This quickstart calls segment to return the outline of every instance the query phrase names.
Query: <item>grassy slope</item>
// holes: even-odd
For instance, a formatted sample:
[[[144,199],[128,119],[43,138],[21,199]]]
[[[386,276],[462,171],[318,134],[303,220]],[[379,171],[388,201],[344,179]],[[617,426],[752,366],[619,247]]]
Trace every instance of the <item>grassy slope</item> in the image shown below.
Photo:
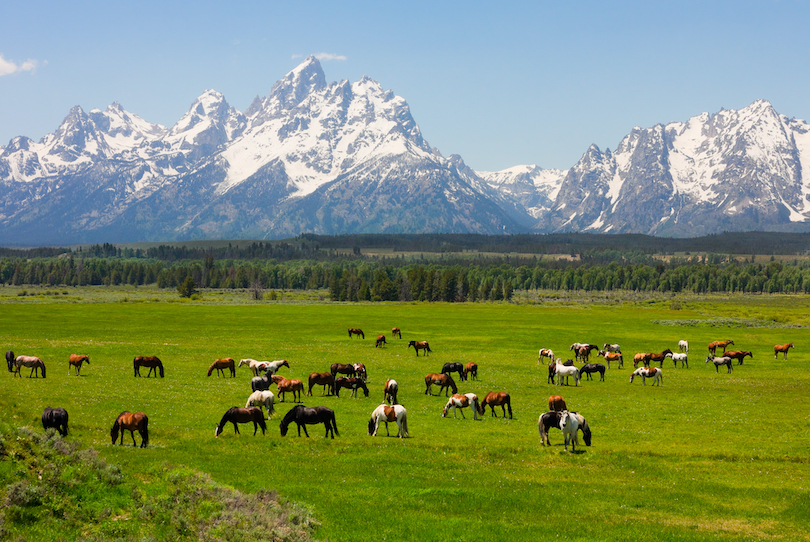
[[[743,298],[731,298],[670,312],[668,303],[614,307],[537,307],[483,304],[273,305],[221,306],[161,303],[5,304],[0,313],[0,343],[20,353],[40,355],[49,367],[47,380],[2,378],[0,405],[16,424],[37,426],[44,406],[64,406],[70,412],[71,437],[97,449],[102,456],[133,474],[157,462],[191,466],[241,490],[276,489],[284,496],[310,504],[323,526],[317,536],[334,540],[487,540],[507,536],[514,541],[559,536],[577,539],[691,540],[780,538],[807,539],[810,513],[807,436],[810,380],[807,364],[808,329],[738,329],[655,325],[651,320],[708,318],[706,313],[801,321],[810,303],[802,298]],[[336,362],[364,362],[369,370],[370,398],[309,398],[304,402],[335,408],[341,437],[324,441],[322,426],[310,428],[311,438],[280,437],[275,419],[267,436],[253,438],[247,425],[238,438],[230,427],[215,441],[212,429],[228,406],[243,406],[249,391],[249,372],[243,367],[234,380],[204,376],[214,357],[289,359],[284,375],[301,379]],[[572,341],[619,342],[626,353],[672,349],[682,337],[692,344],[691,368],[674,370],[669,362],[661,389],[628,383],[629,369],[609,370],[604,384],[596,381],[561,389],[546,384],[546,368],[537,366],[537,348],[548,347],[563,355]],[[424,396],[423,376],[449,361],[478,361],[481,381],[461,384],[460,392],[506,390],[512,394],[515,420],[440,418],[444,398]],[[595,442],[581,454],[563,453],[560,432],[552,432],[552,448],[541,448],[536,424],[550,394],[559,392],[590,421]],[[382,400],[382,384],[387,377],[400,381],[400,399],[408,409],[412,439],[366,437],[368,414]],[[123,409],[148,412],[152,447],[144,450],[109,445],[109,426]],[[716,373],[703,362],[706,342],[727,337],[756,356],[730,374]],[[131,361],[134,355],[159,355],[166,365],[166,379],[134,379]],[[92,362],[80,377],[66,376],[69,353],[89,353]],[[376,350],[372,338],[396,325],[403,329],[403,339]],[[780,341],[797,343],[786,364],[773,362],[772,345]],[[405,346],[408,339],[429,340],[435,353],[417,359]],[[363,327],[367,340],[348,339],[347,327]]]

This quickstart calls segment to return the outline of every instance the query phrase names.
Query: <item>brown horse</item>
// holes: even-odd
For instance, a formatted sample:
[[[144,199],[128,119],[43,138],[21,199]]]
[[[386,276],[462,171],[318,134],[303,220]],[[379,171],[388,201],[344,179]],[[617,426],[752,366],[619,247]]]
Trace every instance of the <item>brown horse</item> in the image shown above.
[[[120,430],[121,436],[121,445],[123,445],[124,435],[124,430],[130,430],[133,442],[133,446],[137,446],[134,435],[135,430],[139,431],[142,438],[141,448],[146,448],[149,439],[148,432],[148,418],[146,414],[142,412],[131,413],[127,410],[118,415],[110,432],[112,444],[115,444]]]
[[[8,367],[8,372],[14,372],[14,366],[15,356],[13,351],[9,350],[10,351],[7,351],[5,355]]]
[[[599,350],[597,345],[590,344],[586,344],[575,348],[575,359],[584,362],[588,362],[589,357],[591,350]]]
[[[658,353],[649,353],[649,363],[660,362],[662,368],[663,363],[667,356],[667,354],[672,354],[673,352],[668,348],[662,352]]]
[[[357,374],[354,364],[347,364],[335,363],[330,366],[330,371],[332,375],[336,377],[338,373],[348,375],[353,377],[358,375]]]
[[[506,410],[508,407],[509,417],[511,420],[513,416],[511,405],[511,398],[508,392],[489,392],[480,404],[480,414],[485,414],[486,405],[489,405],[491,409],[491,414],[497,418],[495,411],[495,406],[502,406],[504,419],[506,416]]]
[[[76,375],[79,376],[80,370],[83,362],[86,362],[89,366],[90,362],[88,355],[82,355],[72,354],[69,358],[68,373],[70,376],[71,372],[70,370],[72,366],[76,367]]]
[[[415,350],[417,358],[419,355],[419,350],[425,350],[425,356],[430,352],[432,352],[427,341],[410,341],[408,344],[408,348],[413,347]]]
[[[457,386],[452,378],[447,374],[442,374],[430,373],[425,376],[426,389],[425,394],[433,395],[430,392],[432,386],[435,385],[440,386],[439,395],[443,389],[446,393],[446,397],[449,397],[449,390],[452,390],[454,394],[458,392]]]
[[[743,365],[743,360],[746,356],[750,356],[753,360],[753,355],[751,351],[728,351],[724,352],[724,357],[729,357],[738,361],[738,365]]]
[[[215,437],[219,436],[228,422],[233,423],[236,434],[240,434],[237,423],[246,423],[253,422],[254,428],[254,437],[260,427],[264,436],[266,429],[266,424],[264,420],[264,416],[260,408],[256,407],[241,408],[234,406],[226,411],[215,430]]]
[[[717,348],[721,348],[725,352],[728,346],[734,344],[734,340],[725,340],[723,341],[714,341],[708,344],[708,348],[709,352],[713,355],[715,354]]]
[[[566,404],[562,396],[556,395],[551,395],[548,400],[549,411],[560,411],[567,410]]]
[[[792,342],[787,344],[779,345],[775,345],[774,347],[775,359],[778,359],[778,353],[783,353],[784,355],[783,359],[787,359],[786,358],[789,348],[796,348]]]
[[[357,377],[340,377],[335,380],[335,394],[338,398],[339,396],[340,389],[345,388],[352,389],[351,396],[356,398],[358,388],[363,389],[365,396],[368,397],[369,393],[368,387],[362,379]]]
[[[140,367],[148,367],[149,371],[147,377],[151,376],[153,369],[157,377],[158,370],[162,379],[164,376],[164,368],[160,359],[155,356],[138,356],[133,359],[134,371],[134,376],[140,376]]]
[[[376,340],[375,347],[376,348],[386,344],[386,338],[384,334],[383,335],[379,335]]]
[[[357,328],[350,328],[349,327],[348,332],[350,338],[353,338],[353,335],[357,335],[364,339],[364,334],[362,330]]]
[[[42,369],[42,379],[46,378],[46,368],[44,362],[39,358],[35,356],[29,356],[21,355],[16,357],[14,362],[15,366],[15,376],[19,375],[21,377],[20,371],[23,366],[31,368],[31,372],[28,377],[31,378],[36,372],[36,376],[39,377],[39,369]]]
[[[610,361],[619,361],[619,368],[623,367],[623,355],[619,352],[615,352],[599,351],[598,355],[603,357],[607,363],[608,368],[610,368]]]
[[[649,365],[651,353],[637,353],[634,355],[633,364],[634,368],[637,368],[639,363],[642,363],[645,367]]]
[[[396,336],[400,339],[402,339],[401,332],[400,328],[396,327],[393,327],[391,331],[392,331],[392,337],[395,336]]]
[[[478,364],[474,362],[468,362],[464,368],[464,380],[478,380]]]
[[[280,397],[280,402],[284,402],[285,393],[289,392],[293,394],[293,400],[296,402],[301,402],[301,394],[304,389],[304,385],[300,380],[294,379],[289,380],[285,378],[281,377],[282,380],[276,381],[276,377],[281,375],[273,375],[273,378],[277,385],[277,390]]]
[[[312,397],[312,388],[316,385],[323,385],[322,396],[326,393],[327,387],[331,396],[335,391],[335,376],[329,372],[325,372],[321,373],[317,372],[313,372],[309,376],[308,382],[309,388],[307,395]]]
[[[214,370],[218,370],[217,371],[219,377],[220,372],[224,378],[225,376],[224,369],[230,369],[231,377],[235,377],[236,371],[235,366],[235,360],[231,358],[219,358],[214,361],[209,368],[207,376],[211,376]]]

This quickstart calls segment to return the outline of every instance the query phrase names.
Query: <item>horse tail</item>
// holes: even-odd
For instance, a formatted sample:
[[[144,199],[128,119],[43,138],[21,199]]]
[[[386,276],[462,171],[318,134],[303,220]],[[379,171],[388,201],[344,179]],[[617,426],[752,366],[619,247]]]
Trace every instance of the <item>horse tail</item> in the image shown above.
[[[514,418],[513,417],[512,409],[511,404],[511,398],[508,394],[506,400],[506,406],[507,404],[510,419]]]
[[[262,430],[263,434],[265,434],[267,428],[263,415],[260,415],[258,420],[257,421],[257,422]]]
[[[148,422],[148,417],[144,415],[142,421],[143,428],[140,430],[142,438],[142,442],[141,447],[144,448],[146,447],[149,441]]]
[[[409,434],[407,420],[407,412],[403,410],[402,419],[402,431],[401,435],[404,439],[404,437],[409,437],[410,435]]]
[[[265,401],[265,406],[267,410],[268,416],[269,417],[270,415],[275,413],[274,404],[274,398],[275,397],[271,396]]]
[[[336,422],[336,418],[334,412],[332,412],[330,421],[332,426],[333,432],[334,430],[335,435],[340,436],[338,430]]]
[[[134,376],[138,376],[138,365],[139,367],[138,361],[138,357],[135,357],[133,360]]]
[[[164,368],[161,360],[157,358],[156,358],[158,365],[158,366],[160,373],[160,377],[163,378],[164,376]]]

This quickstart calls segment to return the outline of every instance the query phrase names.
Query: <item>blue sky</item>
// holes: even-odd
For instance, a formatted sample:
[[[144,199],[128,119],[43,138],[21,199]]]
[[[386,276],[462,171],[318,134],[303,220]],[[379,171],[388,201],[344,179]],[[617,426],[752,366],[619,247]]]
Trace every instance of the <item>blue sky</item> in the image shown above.
[[[603,149],[614,148],[633,127],[686,120],[702,112],[743,108],[758,98],[769,100],[780,113],[810,121],[810,0],[635,2],[480,2],[476,1],[414,2],[154,2],[28,1],[0,6],[0,145],[21,134],[36,140],[55,130],[72,106],[103,109],[115,100],[144,119],[171,127],[206,88],[222,92],[231,105],[244,112],[255,95],[266,96],[273,84],[310,54],[321,54],[327,81],[357,80],[365,74],[407,100],[426,140],[445,155],[460,154],[474,170],[498,170],[520,164],[570,168],[593,142]]]

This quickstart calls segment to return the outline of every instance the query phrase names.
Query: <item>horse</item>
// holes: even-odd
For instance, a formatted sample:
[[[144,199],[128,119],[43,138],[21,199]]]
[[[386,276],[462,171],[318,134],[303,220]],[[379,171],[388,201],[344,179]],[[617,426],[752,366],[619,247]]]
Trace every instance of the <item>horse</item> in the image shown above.
[[[385,383],[384,388],[384,401],[385,401],[393,405],[397,404],[398,385],[397,381],[392,379],[388,379]]]
[[[316,385],[323,385],[322,393],[322,397],[328,388],[330,396],[335,393],[335,376],[328,372],[318,373],[320,372],[312,372],[308,378],[308,385],[309,387],[307,396],[312,396],[312,388]]]
[[[265,391],[269,389],[270,385],[274,383],[271,377],[276,375],[269,376],[265,374],[261,376],[252,377],[251,382],[251,389],[253,392],[260,391]]]
[[[649,365],[651,353],[637,353],[634,355],[633,364],[634,368],[637,368],[639,363],[642,363],[645,367]]]
[[[557,362],[555,365],[555,371],[557,379],[557,386],[562,385],[562,378],[570,376],[574,376],[575,380],[575,386],[578,386],[578,384],[581,379],[580,371],[574,366],[566,366]]]
[[[116,419],[111,429],[110,434],[113,446],[115,444],[120,430],[121,434],[121,445],[123,445],[124,435],[124,430],[129,430],[131,434],[133,442],[133,446],[137,446],[134,435],[134,431],[137,430],[142,438],[141,448],[146,448],[149,439],[148,432],[148,418],[146,414],[142,412],[132,413],[128,411],[123,411]]]
[[[513,416],[511,405],[511,398],[508,392],[489,392],[480,403],[480,408],[479,412],[482,416],[485,414],[486,406],[489,405],[491,409],[491,414],[497,418],[495,411],[495,406],[501,406],[503,411],[504,419],[506,416],[506,410],[508,407],[509,417],[511,420]]]
[[[689,346],[688,341],[684,340],[679,340],[678,346],[679,348],[679,352],[688,353],[689,349]]]
[[[619,352],[608,352],[603,350],[598,352],[598,355],[603,357],[607,363],[607,367],[610,368],[610,361],[619,361],[619,368],[623,367],[623,355]]]
[[[367,371],[365,365],[361,363],[356,363],[354,364],[353,365],[355,370],[355,374],[365,382],[367,381]]]
[[[676,367],[679,360],[682,366],[688,368],[688,353],[672,353],[667,355],[667,356],[672,358],[675,367]]]
[[[89,365],[90,364],[89,355],[82,355],[72,354],[69,358],[68,370],[68,374],[71,375],[71,366],[76,366],[76,375],[79,376],[81,367],[84,361]]]
[[[560,413],[560,419],[559,426],[563,433],[564,437],[564,447],[566,452],[570,440],[572,448],[572,453],[574,453],[576,444],[578,443],[577,432],[579,428],[579,418],[574,414],[566,410]]]
[[[337,373],[348,375],[353,377],[357,375],[356,370],[353,364],[347,364],[335,363],[330,366],[330,371],[333,376],[337,377]]]
[[[444,364],[441,370],[441,374],[449,374],[452,372],[457,372],[459,376],[460,380],[464,381],[466,378],[464,372],[464,367],[462,363],[454,362],[450,362]]]
[[[560,362],[561,358],[556,358],[558,359],[552,361],[548,366],[548,378],[547,383],[551,384],[555,384],[556,370],[556,365]],[[562,364],[567,367],[571,367],[574,365],[574,361],[569,359]],[[565,375],[566,379],[566,384],[568,383],[567,376],[569,375]]]
[[[417,358],[419,355],[418,353],[420,349],[425,350],[425,356],[430,352],[432,352],[427,341],[409,341],[407,348],[413,347],[415,350]]]
[[[63,408],[56,408],[46,407],[42,415],[42,423],[45,430],[52,428],[57,430],[62,437],[67,436],[68,432],[68,412]]]
[[[660,362],[660,367],[663,367],[663,363],[667,356],[673,353],[668,347],[663,352],[657,353],[649,353],[649,362],[652,363],[656,362]]]
[[[241,408],[234,406],[226,411],[215,430],[215,438],[221,434],[225,425],[229,422],[233,424],[236,434],[240,434],[238,423],[244,423],[253,422],[254,428],[254,437],[259,427],[262,429],[263,436],[266,431],[266,425],[263,414],[260,408],[252,407]]]
[[[479,402],[476,394],[472,393],[465,394],[453,394],[444,407],[442,413],[442,417],[446,417],[449,409],[453,407],[454,419],[456,418],[456,409],[460,410],[464,419],[465,417],[463,409],[472,405],[474,414],[474,419],[478,420]]]
[[[389,422],[396,422],[398,427],[397,437],[402,438],[409,437],[407,422],[407,413],[405,408],[400,405],[389,406],[381,403],[372,413],[368,425],[368,434],[373,437],[377,435],[378,430],[380,423],[385,423],[387,436],[390,436],[388,425]]]
[[[738,360],[738,365],[743,365],[743,360],[746,356],[750,356],[753,360],[753,355],[751,351],[728,351],[724,352],[724,357],[730,357],[734,359]]]
[[[621,353],[621,349],[619,344],[614,344],[604,343],[603,347],[604,351],[612,353]]]
[[[635,376],[641,376],[642,378],[643,385],[646,385],[646,378],[653,378],[653,385],[660,385],[663,379],[662,369],[654,367],[640,367],[633,372],[630,377],[630,383],[632,383]]]
[[[599,363],[595,363],[591,364],[590,363],[583,366],[580,370],[580,372],[587,375],[587,380],[592,380],[591,374],[595,372],[600,372],[600,381],[604,381],[606,367],[604,365]]]
[[[254,391],[249,397],[244,408],[252,407],[256,407],[260,409],[263,405],[266,409],[268,418],[275,412],[274,405],[275,397],[273,393],[268,390],[262,391]]]
[[[269,365],[270,361],[258,361],[254,359],[249,358],[245,358],[240,360],[238,367],[242,367],[244,365],[248,365],[254,375],[255,376],[259,376],[259,373],[266,370]]]
[[[552,411],[560,411],[567,410],[567,407],[563,397],[558,395],[551,395],[548,400],[549,410]]]
[[[400,328],[396,327],[393,327],[391,331],[392,333],[392,337],[395,336],[396,336],[400,339],[402,339],[401,332]]]
[[[14,364],[15,356],[13,351],[9,350],[5,354],[8,366],[8,372],[14,372]]]
[[[291,368],[288,362],[285,358],[284,360],[275,360],[271,362],[263,362],[267,364],[264,369],[265,373],[268,377],[271,377],[280,370],[281,367],[286,366],[287,368]]]
[[[727,365],[727,373],[731,373],[733,369],[732,358],[728,356],[717,357],[710,355],[706,358],[706,362],[712,361],[716,369],[716,373],[719,373],[719,366]]]
[[[365,338],[364,334],[362,330],[357,328],[349,328],[348,330],[348,334],[351,340],[355,334],[359,336],[363,339]]]
[[[225,377],[224,369],[230,369],[231,377],[235,377],[236,373],[235,361],[231,358],[221,358],[215,360],[211,365],[208,370],[207,376],[211,376],[214,370],[217,370],[218,376],[221,372],[223,377]]]
[[[383,345],[387,344],[386,342],[386,338],[384,334],[380,335],[379,334],[376,340],[375,347],[375,348],[380,347]]]
[[[340,377],[335,380],[335,395],[339,398],[339,392],[341,388],[347,388],[352,390],[351,396],[356,398],[358,388],[363,389],[366,398],[369,396],[369,391],[367,386],[361,378],[355,377],[345,378],[347,377]]]
[[[304,388],[303,384],[300,380],[294,379],[288,379],[284,378],[279,375],[273,375],[273,380],[276,384],[278,393],[281,398],[279,402],[284,402],[285,398],[285,394],[289,392],[293,394],[293,399],[296,403],[301,401],[301,394]]]
[[[575,359],[580,361],[587,362],[589,358],[590,353],[593,349],[598,351],[598,346],[596,345],[587,344],[575,348]]]
[[[708,348],[709,352],[713,355],[715,354],[717,348],[721,348],[725,352],[728,346],[734,344],[734,340],[725,340],[723,341],[714,341],[708,344]]]
[[[783,353],[784,355],[783,359],[787,360],[786,359],[787,354],[789,349],[795,347],[793,343],[786,344],[780,345],[775,345],[774,347],[775,359],[778,359],[778,353]]]
[[[478,380],[478,364],[474,362],[469,362],[465,365],[464,372],[464,380]]]
[[[554,361],[555,357],[554,354],[552,350],[547,348],[542,348],[539,350],[538,361],[538,366],[544,357],[549,359],[549,361]]]
[[[550,428],[560,428],[560,422],[562,414],[565,409],[562,411],[553,411],[547,412],[541,415],[538,420],[538,428],[541,438],[541,442],[543,446],[550,445],[548,435]],[[570,412],[576,416],[579,423],[578,429],[582,432],[586,446],[591,446],[592,434],[587,422],[578,412]]]
[[[134,376],[140,376],[140,367],[148,367],[149,371],[147,377],[151,376],[153,369],[157,377],[158,369],[161,378],[164,378],[164,368],[160,359],[155,356],[136,356],[133,361],[134,369]]]
[[[333,440],[335,435],[339,435],[336,423],[335,415],[333,410],[323,406],[313,407],[307,407],[303,405],[297,405],[286,413],[280,424],[281,437],[286,436],[289,424],[293,422],[297,424],[299,438],[301,435],[301,428],[303,427],[306,437],[309,437],[305,424],[313,424],[324,423],[326,430],[325,439],[332,433],[331,437]]]
[[[425,376],[426,389],[425,394],[433,395],[430,392],[432,385],[438,385],[440,388],[438,395],[440,395],[441,391],[444,389],[448,398],[450,389],[454,394],[458,392],[457,386],[452,378],[449,374],[442,374],[430,373]]]
[[[20,355],[15,358],[15,376],[19,375],[21,377],[20,371],[23,366],[31,368],[30,378],[36,373],[36,376],[39,377],[39,369],[42,369],[42,379],[46,378],[46,368],[41,359],[35,356],[30,356]]]

